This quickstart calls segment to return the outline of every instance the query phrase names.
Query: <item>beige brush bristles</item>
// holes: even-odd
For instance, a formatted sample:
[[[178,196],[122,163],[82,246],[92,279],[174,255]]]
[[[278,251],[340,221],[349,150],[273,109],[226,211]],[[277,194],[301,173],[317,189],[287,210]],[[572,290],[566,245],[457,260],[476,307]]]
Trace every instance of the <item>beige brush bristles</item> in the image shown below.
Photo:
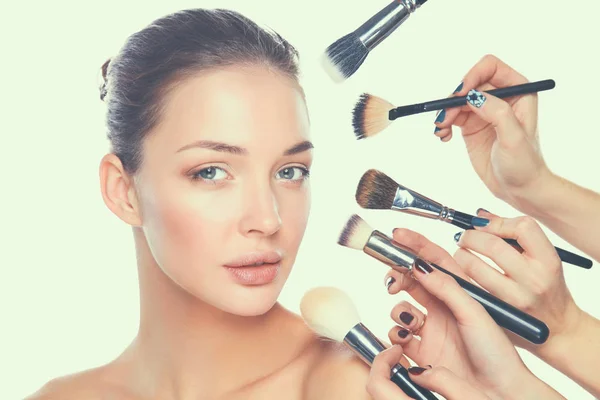
[[[318,287],[310,290],[305,293],[301,301],[300,306],[301,315],[308,326],[320,336],[328,338],[337,342],[342,342],[347,334],[356,324],[360,323],[360,317],[356,307],[351,298],[344,292],[338,288],[330,287]]]
[[[364,93],[359,98],[353,110],[352,126],[358,140],[374,136],[388,127],[393,122],[389,120],[389,112],[394,106],[394,105],[379,97]]]

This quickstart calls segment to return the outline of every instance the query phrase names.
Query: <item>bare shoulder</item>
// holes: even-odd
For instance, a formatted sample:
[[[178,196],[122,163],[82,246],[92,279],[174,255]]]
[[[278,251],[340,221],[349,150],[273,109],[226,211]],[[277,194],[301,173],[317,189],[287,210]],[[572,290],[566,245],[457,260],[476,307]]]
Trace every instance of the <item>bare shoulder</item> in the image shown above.
[[[128,394],[126,389],[121,385],[113,380],[105,367],[101,367],[53,379],[46,383],[36,392],[24,399],[27,400],[99,400],[108,398],[118,400],[136,400],[136,398]]]
[[[352,400],[370,400],[372,399],[367,392],[366,387],[369,375],[370,368],[350,350],[345,346],[341,344],[329,341],[324,341],[320,344],[321,350],[320,355],[315,363],[307,380],[305,400],[312,400],[328,398],[342,398]]]

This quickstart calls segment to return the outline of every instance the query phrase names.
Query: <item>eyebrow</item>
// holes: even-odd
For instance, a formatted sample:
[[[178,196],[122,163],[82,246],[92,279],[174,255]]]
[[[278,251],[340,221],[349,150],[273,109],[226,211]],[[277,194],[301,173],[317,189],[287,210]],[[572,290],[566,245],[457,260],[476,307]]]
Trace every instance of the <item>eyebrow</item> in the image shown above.
[[[200,140],[181,147],[177,152],[178,153],[193,148],[202,148],[212,150],[219,152],[224,152],[239,155],[247,155],[248,151],[244,148],[238,146],[230,145],[225,143],[205,140]],[[283,155],[287,156],[297,154],[314,148],[314,145],[309,141],[303,141],[293,146],[285,151]]]

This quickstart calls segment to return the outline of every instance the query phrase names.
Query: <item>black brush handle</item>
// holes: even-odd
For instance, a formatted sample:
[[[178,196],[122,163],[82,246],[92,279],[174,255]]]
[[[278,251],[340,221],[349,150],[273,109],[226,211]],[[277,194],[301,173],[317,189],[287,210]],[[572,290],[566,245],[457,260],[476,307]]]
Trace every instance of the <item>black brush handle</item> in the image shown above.
[[[445,273],[454,278],[463,289],[473,298],[481,304],[496,323],[500,326],[535,344],[542,344],[548,339],[549,333],[549,329],[545,323],[501,300],[491,294],[456,275],[435,264],[429,264],[440,271]]]
[[[591,269],[593,265],[592,260],[571,252],[555,246],[555,249],[561,261],[586,269]],[[462,212],[454,211],[454,219],[450,223],[462,229],[469,230],[474,229],[474,227],[471,223],[473,216]],[[521,252],[524,250],[515,239],[510,239],[504,238],[503,240]]]
[[[459,96],[410,105],[397,107],[389,111],[389,120],[394,120],[400,117],[426,112],[463,106],[467,103],[467,96]],[[484,92],[500,98],[505,98],[534,93],[547,90],[552,90],[555,86],[555,81],[551,79],[539,81],[485,91]]]
[[[391,379],[405,394],[414,399],[423,400],[439,400],[433,393],[428,390],[421,387],[415,383],[410,380],[409,374],[406,368],[399,364],[396,364],[391,375]]]

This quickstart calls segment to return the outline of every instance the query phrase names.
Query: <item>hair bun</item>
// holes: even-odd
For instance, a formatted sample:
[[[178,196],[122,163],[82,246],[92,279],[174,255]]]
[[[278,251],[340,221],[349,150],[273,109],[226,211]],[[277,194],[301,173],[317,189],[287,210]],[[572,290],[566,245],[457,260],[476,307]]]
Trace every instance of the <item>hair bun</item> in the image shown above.
[[[103,82],[99,88],[100,92],[100,99],[103,101],[107,93],[107,80],[108,68],[111,61],[111,57],[104,62],[104,63],[101,68],[101,70]]]

